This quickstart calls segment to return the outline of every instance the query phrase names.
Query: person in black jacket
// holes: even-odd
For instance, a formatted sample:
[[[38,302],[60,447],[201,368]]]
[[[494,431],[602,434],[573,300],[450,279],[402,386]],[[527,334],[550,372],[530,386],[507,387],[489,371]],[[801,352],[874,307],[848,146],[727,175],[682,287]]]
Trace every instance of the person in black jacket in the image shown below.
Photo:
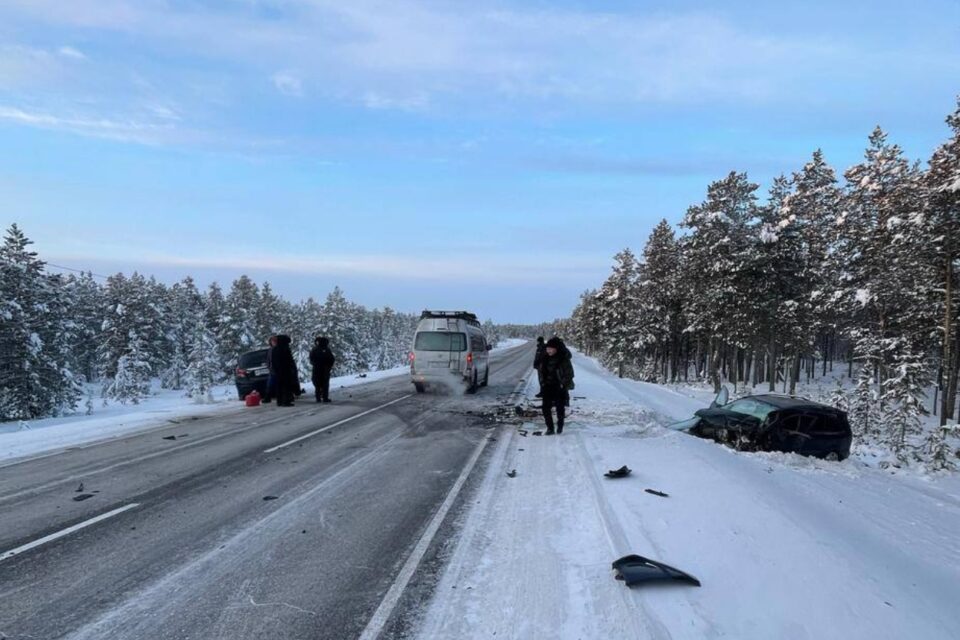
[[[315,345],[310,353],[310,360],[312,367],[312,380],[315,388],[316,402],[330,403],[329,391],[331,372],[335,362],[335,358],[329,347],[329,338],[317,336],[315,340]]]
[[[277,343],[272,352],[272,363],[276,380],[277,406],[293,406],[294,398],[300,391],[299,376],[294,358],[290,348],[291,338],[287,335],[277,335]]]
[[[564,425],[566,408],[569,404],[569,391],[574,388],[574,372],[572,364],[572,354],[562,341],[556,336],[546,342],[544,356],[541,362],[540,370],[542,377],[542,408],[547,428],[546,435],[550,435],[562,433]],[[555,431],[552,410],[555,406],[557,415]]]
[[[536,352],[533,367],[537,371],[540,388],[539,393],[534,397],[538,398],[542,398],[543,394],[543,378],[540,369],[543,358],[544,358],[545,346],[544,338],[541,336],[537,338]]]
[[[277,336],[270,336],[268,341],[269,347],[267,351],[267,359],[268,377],[265,389],[265,393],[262,399],[263,403],[270,403],[273,396],[276,396],[276,379],[272,360],[273,356],[273,351],[277,344]]]

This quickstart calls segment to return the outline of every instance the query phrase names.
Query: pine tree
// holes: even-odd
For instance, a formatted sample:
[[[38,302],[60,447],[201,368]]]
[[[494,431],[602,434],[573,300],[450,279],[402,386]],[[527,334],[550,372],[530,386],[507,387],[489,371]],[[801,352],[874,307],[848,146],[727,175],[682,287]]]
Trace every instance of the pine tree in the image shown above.
[[[601,287],[597,295],[600,323],[602,330],[600,338],[602,351],[608,364],[617,367],[619,374],[623,377],[626,366],[639,366],[638,356],[642,349],[642,337],[638,336],[640,328],[637,322],[637,313],[639,306],[639,270],[635,256],[629,249],[625,249],[614,256],[614,266],[611,274]]]
[[[930,242],[924,254],[930,257],[942,293],[938,310],[941,371],[941,394],[939,411],[940,425],[945,426],[948,419],[954,419],[957,396],[960,345],[956,341],[956,336],[960,335],[958,304],[960,297],[960,283],[956,264],[960,259],[960,98],[956,109],[946,120],[953,133],[951,138],[934,152],[925,180],[927,189],[926,205],[912,222],[923,229]]]
[[[257,320],[257,312],[260,306],[260,294],[257,286],[248,276],[244,275],[233,282],[230,292],[226,297],[217,340],[221,353],[225,357],[224,372],[229,375],[233,369],[237,358],[244,352],[263,345],[269,336],[260,336]]]
[[[706,201],[689,208],[681,224],[690,233],[683,238],[684,270],[682,285],[689,295],[689,303],[685,306],[688,330],[701,332],[709,340],[708,367],[715,389],[719,391],[720,383],[719,365],[722,352],[729,344],[738,347],[749,347],[751,320],[754,310],[749,288],[751,272],[744,249],[751,246],[750,226],[754,223],[758,213],[755,193],[759,185],[749,182],[746,173],[731,172],[725,179],[709,184]]]
[[[72,326],[65,313],[68,301],[62,279],[58,276],[49,276],[44,271],[44,264],[29,247],[32,243],[15,223],[8,229],[0,253],[0,420],[31,419],[73,408],[80,398],[80,386],[69,369],[70,359],[69,348]]]
[[[683,313],[682,298],[679,287],[682,266],[679,247],[673,230],[664,218],[652,232],[643,251],[644,261],[640,281],[640,307],[644,314],[642,324],[662,363],[664,374],[669,368],[671,380],[676,380],[679,361],[679,351],[683,325]]]
[[[183,389],[186,382],[186,371],[197,332],[204,329],[204,301],[192,278],[188,277],[173,285],[168,292],[167,307],[171,316],[168,321],[168,338],[170,346],[161,376],[162,387],[178,390]]]
[[[111,380],[104,388],[104,397],[118,401],[122,404],[131,403],[135,405],[150,395],[150,381],[151,367],[148,358],[146,342],[134,332],[129,335],[127,351],[117,360],[115,372]]]
[[[212,389],[222,374],[220,357],[212,332],[200,322],[196,322],[187,358],[188,362],[185,373],[186,383],[188,394],[198,402],[209,402],[213,400]]]
[[[844,295],[848,308],[856,319],[849,334],[854,341],[856,356],[872,363],[879,380],[880,397],[887,427],[881,437],[902,457],[907,438],[917,422],[926,384],[930,378],[927,349],[935,321],[930,314],[933,282],[928,264],[923,260],[925,241],[909,221],[922,205],[921,172],[904,158],[900,148],[887,142],[885,133],[878,127],[871,135],[864,162],[848,169],[845,174],[848,184],[845,213],[838,218],[841,246],[847,257]]]

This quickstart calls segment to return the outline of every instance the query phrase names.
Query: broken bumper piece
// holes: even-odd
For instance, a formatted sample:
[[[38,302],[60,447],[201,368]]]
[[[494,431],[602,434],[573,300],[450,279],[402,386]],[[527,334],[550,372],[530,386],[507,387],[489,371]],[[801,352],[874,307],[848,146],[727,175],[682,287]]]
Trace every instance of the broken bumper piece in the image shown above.
[[[612,563],[613,569],[617,572],[616,579],[624,581],[627,587],[654,581],[679,581],[699,587],[702,585],[698,579],[680,570],[665,564],[637,555],[627,555]]]

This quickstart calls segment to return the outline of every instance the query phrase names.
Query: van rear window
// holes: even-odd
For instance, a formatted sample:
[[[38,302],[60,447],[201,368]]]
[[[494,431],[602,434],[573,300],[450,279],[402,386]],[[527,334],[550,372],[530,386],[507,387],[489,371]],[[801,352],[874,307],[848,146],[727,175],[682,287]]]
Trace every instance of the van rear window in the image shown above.
[[[466,335],[462,333],[454,333],[430,331],[417,332],[414,349],[422,351],[450,351],[461,352],[466,350]]]

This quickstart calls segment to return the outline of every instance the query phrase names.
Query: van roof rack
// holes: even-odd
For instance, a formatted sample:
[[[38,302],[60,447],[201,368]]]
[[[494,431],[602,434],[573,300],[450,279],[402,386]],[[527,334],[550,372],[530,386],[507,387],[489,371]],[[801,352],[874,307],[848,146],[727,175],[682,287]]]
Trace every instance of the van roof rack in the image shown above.
[[[420,319],[437,318],[459,319],[476,326],[482,326],[476,315],[472,313],[464,311],[423,310]]]

